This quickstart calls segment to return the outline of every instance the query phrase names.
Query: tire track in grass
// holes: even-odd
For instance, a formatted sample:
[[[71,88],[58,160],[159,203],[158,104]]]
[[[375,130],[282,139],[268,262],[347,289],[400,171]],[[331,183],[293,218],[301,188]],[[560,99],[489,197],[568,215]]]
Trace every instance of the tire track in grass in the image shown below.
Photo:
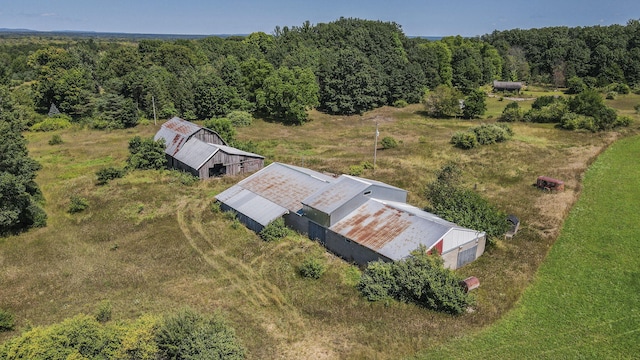
[[[177,220],[181,230],[189,244],[210,267],[215,270],[219,279],[223,283],[231,284],[231,288],[242,296],[250,303],[250,307],[253,311],[262,313],[264,319],[273,318],[273,313],[269,310],[265,313],[257,309],[267,309],[275,307],[288,327],[293,326],[293,329],[283,330],[276,330],[276,333],[299,332],[304,328],[303,321],[297,309],[288,304],[280,289],[247,264],[232,256],[227,255],[224,250],[215,245],[211,238],[210,232],[214,229],[205,229],[202,220],[202,214],[208,210],[208,202],[203,200],[185,199],[177,203]],[[271,332],[279,325],[272,324],[267,326]],[[286,338],[288,336],[281,334],[275,336]]]

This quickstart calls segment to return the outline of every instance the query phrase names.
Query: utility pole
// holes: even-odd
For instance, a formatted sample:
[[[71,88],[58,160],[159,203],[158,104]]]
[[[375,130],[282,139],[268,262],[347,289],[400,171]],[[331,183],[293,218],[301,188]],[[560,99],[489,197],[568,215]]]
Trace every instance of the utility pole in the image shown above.
[[[377,142],[379,134],[378,127],[378,123],[376,120],[376,130],[375,134],[374,151],[374,159],[373,168],[373,172],[375,172],[377,155]]]
[[[152,97],[153,110],[154,118],[154,125],[157,125],[157,119],[156,115],[155,100],[153,94]]]

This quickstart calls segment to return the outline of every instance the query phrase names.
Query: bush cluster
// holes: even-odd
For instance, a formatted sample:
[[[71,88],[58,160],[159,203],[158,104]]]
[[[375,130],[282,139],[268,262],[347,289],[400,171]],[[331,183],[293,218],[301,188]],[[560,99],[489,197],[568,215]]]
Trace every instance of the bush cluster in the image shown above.
[[[227,325],[219,315],[211,316],[204,316],[190,309],[184,309],[173,315],[165,317],[157,331],[155,339],[160,359],[245,359],[245,349],[237,340],[234,330]]]
[[[299,268],[299,272],[302,277],[315,279],[319,279],[324,273],[326,269],[325,264],[319,259],[310,257],[305,259],[302,263]]]
[[[573,78],[571,85],[575,88],[570,88],[569,92],[577,95],[567,98],[552,96],[543,96],[536,99],[529,111],[522,115],[520,110],[515,106],[506,106],[499,121],[504,122],[520,121],[540,123],[556,123],[558,127],[569,130],[585,129],[593,132],[613,129],[619,127],[628,126],[631,122],[629,118],[619,117],[614,109],[605,105],[602,96],[596,91],[587,87],[583,88],[583,83]],[[631,90],[624,84],[613,84],[608,86],[607,98],[612,99],[616,97],[618,93],[627,93]]]
[[[0,310],[0,332],[9,331],[13,330],[13,329],[15,325],[14,318],[13,314],[8,311],[1,309]]]
[[[126,174],[126,169],[122,168],[110,167],[109,167],[98,170],[96,173],[97,179],[97,185],[105,185],[111,180],[124,177]]]
[[[166,163],[165,152],[164,154],[165,146],[164,139],[160,139],[154,142],[153,138],[142,139],[140,136],[136,136],[129,141],[129,155],[127,161],[127,167],[134,169],[139,169],[143,170],[150,169],[163,169]]]
[[[378,301],[393,298],[403,302],[414,303],[432,310],[453,314],[461,314],[474,301],[472,297],[464,291],[459,284],[462,278],[452,270],[444,268],[442,258],[437,255],[427,255],[425,247],[420,247],[404,260],[388,263],[380,261],[370,263],[363,273],[360,281],[357,286],[363,295],[370,301]]]
[[[63,143],[63,141],[60,135],[58,134],[54,134],[48,142],[48,144],[53,146],[54,145],[58,145]]]
[[[454,164],[446,164],[439,172],[435,181],[427,185],[426,196],[432,207],[426,207],[426,211],[431,212],[447,220],[464,227],[484,231],[489,238],[503,235],[510,227],[505,213],[497,209],[479,194],[473,191],[460,186],[461,170]]]
[[[40,131],[44,132],[57,130],[69,128],[71,125],[71,118],[67,116],[63,115],[59,115],[59,116],[48,118],[31,126],[30,129],[32,131]]]
[[[456,132],[452,137],[450,142],[455,146],[462,149],[469,149],[477,147],[479,145],[488,145],[500,142],[503,142],[509,139],[513,136],[513,131],[507,124],[483,124],[482,125],[474,127],[465,132]]]
[[[283,218],[278,218],[269,224],[260,231],[259,235],[263,240],[268,242],[275,241],[285,238],[289,233],[289,229],[285,226]]]
[[[101,322],[88,315],[79,315],[54,325],[29,329],[16,338],[10,339],[0,346],[0,359],[139,359],[144,360],[167,359],[244,359],[246,351],[236,338],[234,330],[226,324],[220,315],[206,316],[191,310],[184,310],[162,317],[146,315],[134,321],[123,321],[115,323]]]
[[[398,143],[396,139],[392,137],[388,136],[387,136],[382,139],[381,143],[384,149],[388,149],[395,148],[398,146]]]
[[[70,203],[67,211],[72,214],[84,211],[89,205],[89,203],[87,199],[83,197],[76,195],[72,195],[70,199]]]

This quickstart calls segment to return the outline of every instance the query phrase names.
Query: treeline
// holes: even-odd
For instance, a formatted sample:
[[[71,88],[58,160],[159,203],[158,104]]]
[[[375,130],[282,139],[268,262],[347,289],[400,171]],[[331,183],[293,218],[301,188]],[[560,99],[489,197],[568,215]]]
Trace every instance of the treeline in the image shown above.
[[[503,31],[497,31],[481,37],[481,41],[486,41],[498,50],[503,59],[502,79],[507,80],[518,80],[554,84],[558,86],[564,86],[567,80],[573,77],[581,78],[591,87],[602,87],[614,83],[626,84],[632,87],[640,87],[640,20],[630,20],[625,26],[621,25],[582,27],[554,27],[526,30],[518,29]]]
[[[635,20],[624,26],[573,28],[553,28],[502,31],[476,38],[447,37],[437,41],[407,37],[397,23],[342,18],[333,22],[314,25],[307,22],[300,26],[276,28],[271,35],[260,32],[241,37],[165,40],[142,39],[136,42],[92,39],[30,43],[13,40],[2,45],[0,56],[0,83],[11,84],[28,126],[39,119],[33,112],[44,116],[54,106],[74,121],[85,120],[97,128],[133,126],[142,118],[179,116],[191,120],[225,116],[233,110],[245,111],[286,123],[299,124],[307,120],[307,110],[314,108],[332,114],[358,114],[385,105],[402,105],[420,102],[426,89],[434,89],[440,85],[453,87],[465,94],[496,79],[545,82],[561,85],[572,76],[584,78],[588,84],[599,85],[615,82],[638,86],[640,74],[640,24]]]

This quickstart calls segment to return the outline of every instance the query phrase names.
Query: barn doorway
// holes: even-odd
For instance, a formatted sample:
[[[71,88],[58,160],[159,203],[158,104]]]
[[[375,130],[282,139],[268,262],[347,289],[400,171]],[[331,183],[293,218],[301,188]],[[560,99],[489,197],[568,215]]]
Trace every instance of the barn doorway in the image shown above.
[[[219,163],[220,164],[213,164],[215,165],[211,168],[209,168],[209,177],[215,177],[222,176],[226,174],[226,168],[223,164]]]
[[[477,245],[473,247],[459,252],[458,254],[457,263],[457,267],[455,268],[459,268],[469,263],[474,261],[476,259]]]

